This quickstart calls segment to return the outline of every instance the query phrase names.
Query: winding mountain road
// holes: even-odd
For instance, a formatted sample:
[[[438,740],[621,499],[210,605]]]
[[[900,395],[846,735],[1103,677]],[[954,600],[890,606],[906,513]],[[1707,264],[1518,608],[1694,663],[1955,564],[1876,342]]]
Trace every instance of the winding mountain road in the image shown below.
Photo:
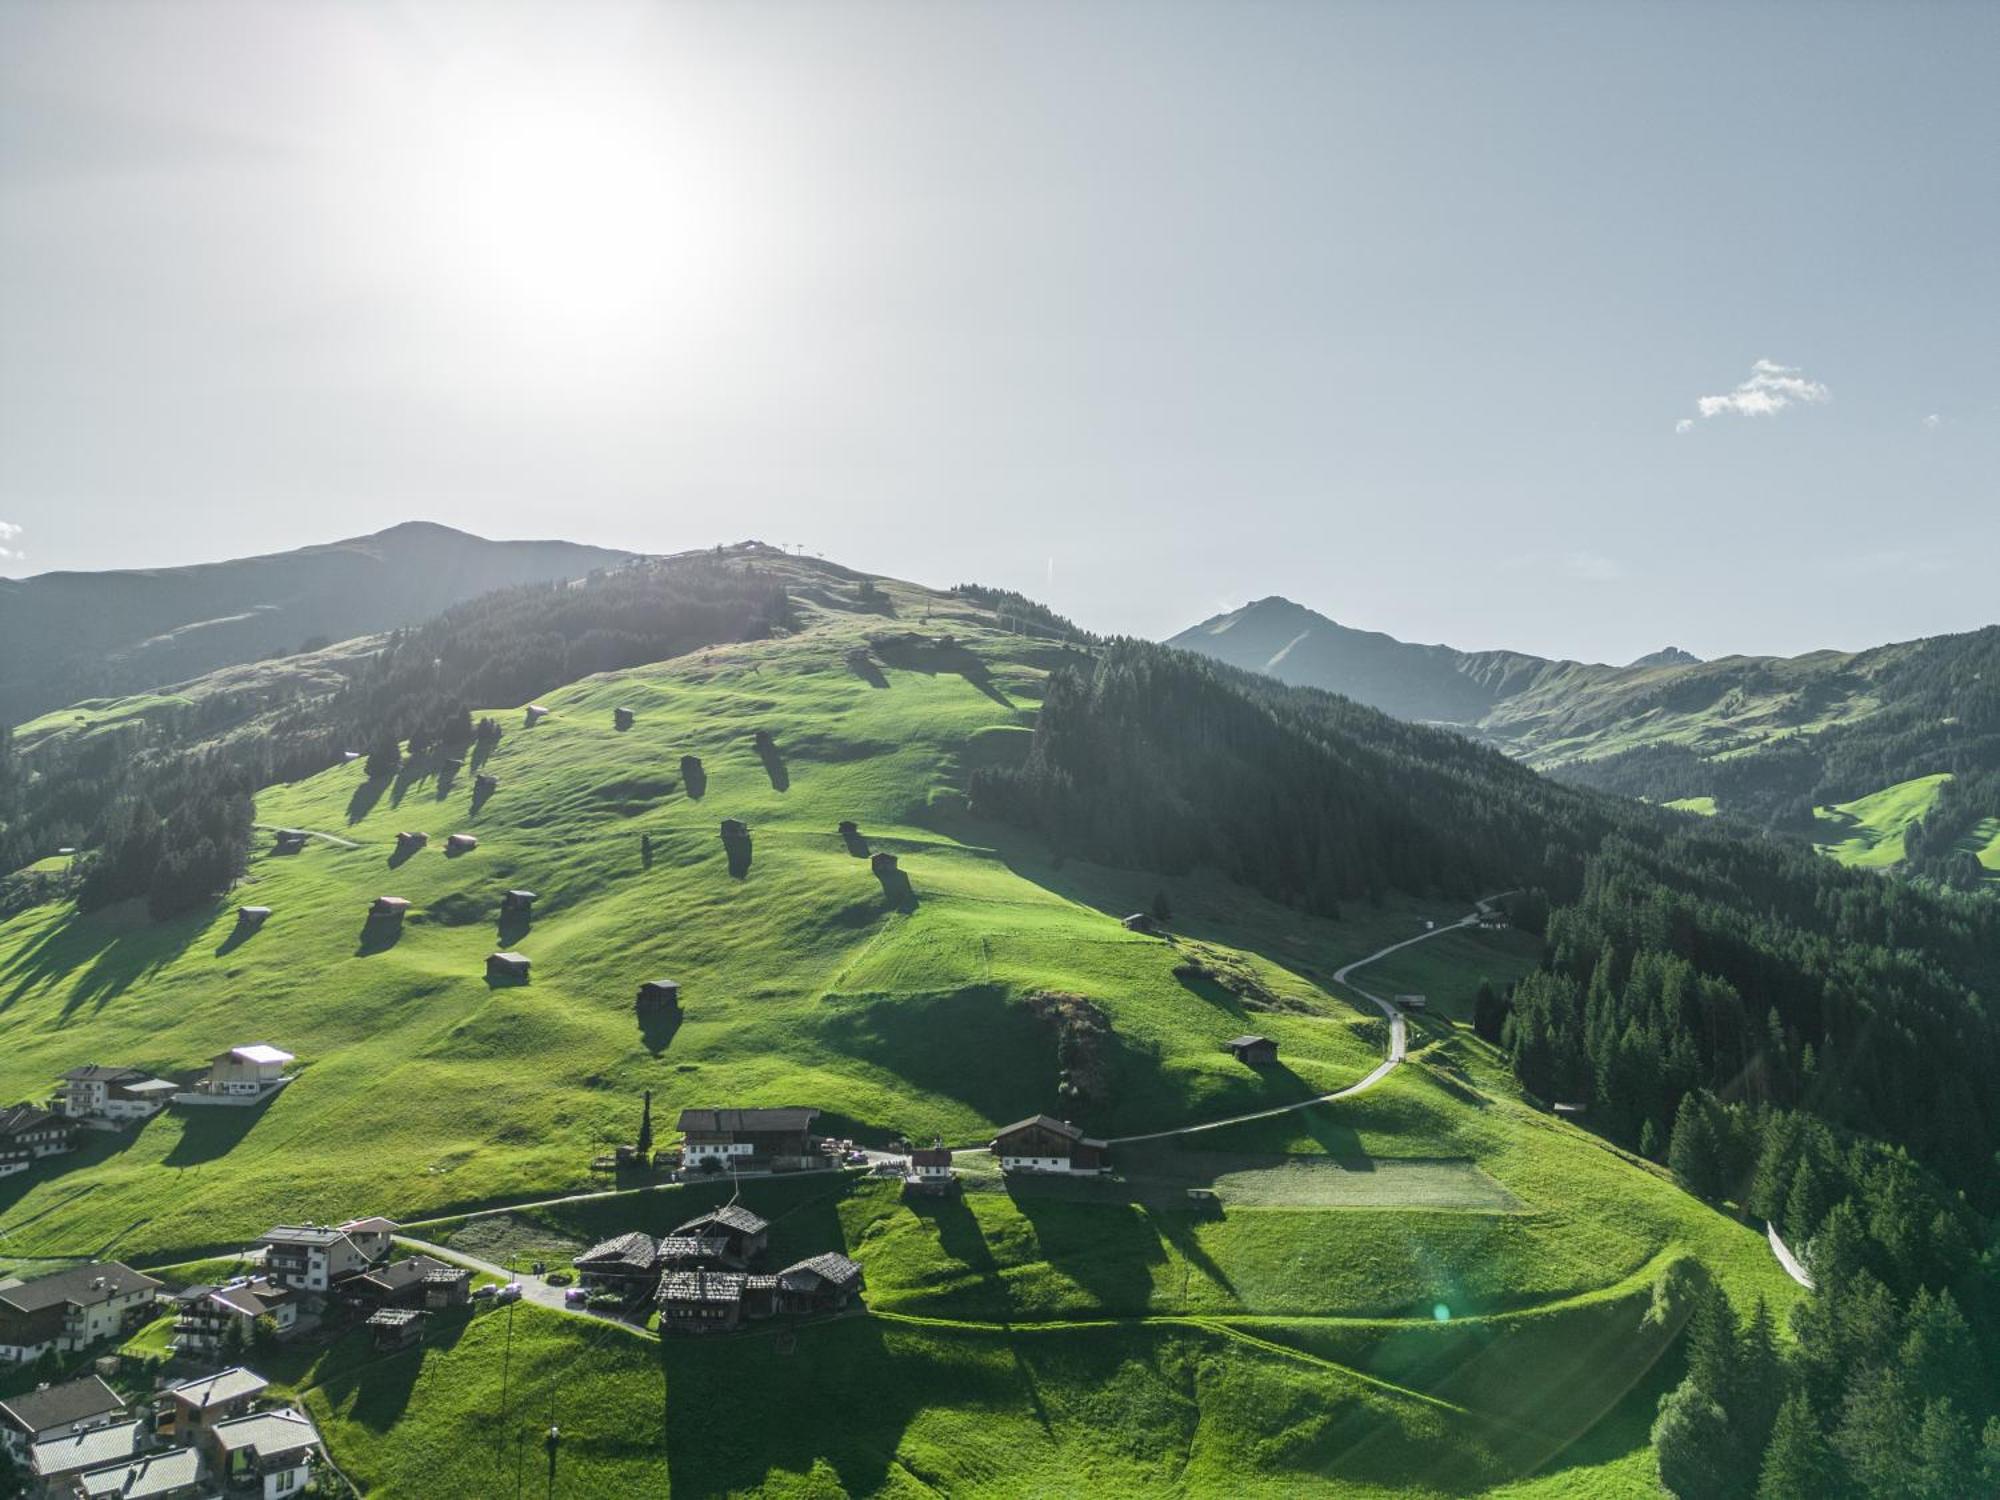
[[[1290,1113],[1317,1105],[1357,1095],[1375,1086],[1407,1057],[1407,1025],[1405,1016],[1393,1002],[1351,981],[1350,974],[1405,948],[1475,925],[1490,912],[1491,904],[1513,892],[1504,892],[1477,900],[1474,910],[1454,923],[1443,924],[1381,948],[1338,969],[1333,976],[1334,983],[1345,985],[1380,1009],[1390,1023],[1390,1041],[1384,1061],[1361,1080],[1342,1089],[1277,1106],[1155,1132],[1108,1138],[1107,1145],[1130,1144],[1169,1139]]]

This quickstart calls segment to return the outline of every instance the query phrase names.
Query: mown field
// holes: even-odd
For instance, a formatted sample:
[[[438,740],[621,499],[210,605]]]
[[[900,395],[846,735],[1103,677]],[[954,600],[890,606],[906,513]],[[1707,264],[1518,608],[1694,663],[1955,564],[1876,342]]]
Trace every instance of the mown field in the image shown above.
[[[1306,1099],[1354,1083],[1380,1061],[1385,1022],[1330,980],[1343,964],[1462,912],[1439,902],[1355,903],[1338,923],[1303,917],[1203,873],[1174,878],[1051,861],[1034,842],[968,817],[961,789],[973,765],[1021,753],[1054,646],[999,633],[966,604],[898,585],[865,611],[820,578],[799,635],[558,686],[538,697],[554,714],[532,729],[504,705],[505,738],[477,765],[422,761],[381,782],[350,764],[260,796],[259,823],[323,833],[295,856],[259,852],[241,896],[274,912],[247,935],[228,910],[156,926],[137,912],[35,908],[0,926],[0,1098],[39,1097],[78,1062],[129,1063],[184,1077],[225,1046],[263,1040],[298,1054],[298,1080],[262,1110],[174,1113],[0,1183],[0,1247],[17,1265],[98,1253],[201,1275],[271,1222],[385,1212],[471,1256],[560,1255],[616,1231],[672,1228],[727,1189],[679,1186],[474,1218],[465,1211],[593,1188],[589,1158],[634,1134],[645,1089],[663,1128],[686,1105],[813,1104],[834,1132],[981,1143],[997,1124],[1046,1108],[1115,1137]],[[1660,1172],[1524,1105],[1494,1054],[1457,1025],[1481,976],[1503,986],[1535,961],[1524,935],[1453,931],[1354,976],[1374,990],[1428,992],[1436,1012],[1412,1027],[1413,1061],[1366,1094],[1134,1151],[1126,1179],[1082,1192],[1004,1192],[988,1175],[960,1198],[907,1206],[892,1185],[838,1173],[744,1183],[744,1199],[775,1220],[773,1260],[842,1247],[866,1268],[870,1316],[679,1343],[528,1306],[446,1328],[424,1349],[382,1359],[356,1335],[288,1355],[279,1376],[313,1406],[339,1463],[375,1496],[690,1495],[1261,1493],[1644,1494],[1649,1405],[1671,1370],[1674,1320],[1650,1315],[1667,1268],[1699,1263],[1747,1303],[1796,1297],[1756,1232],[1681,1195]],[[1084,995],[1111,1020],[1101,1099],[1058,1098],[1055,1037],[1023,1001],[1041,989]],[[683,983],[684,1021],[641,1025],[633,992],[655,975]],[[1282,1065],[1248,1070],[1218,1047],[1245,1030],[1278,1038]],[[1128,934],[1115,918],[1167,897],[1175,939]],[[953,631],[951,651],[895,645],[855,660],[871,634]],[[499,947],[534,960],[527,985],[488,984],[482,962]],[[539,893],[532,920],[502,923],[500,893],[522,885]],[[399,926],[367,919],[379,893],[414,903]],[[865,854],[895,852],[904,879],[878,880]],[[723,847],[722,818],[749,823],[748,850]],[[397,830],[428,831],[429,848],[398,857]],[[458,858],[442,847],[459,830],[480,842]]]

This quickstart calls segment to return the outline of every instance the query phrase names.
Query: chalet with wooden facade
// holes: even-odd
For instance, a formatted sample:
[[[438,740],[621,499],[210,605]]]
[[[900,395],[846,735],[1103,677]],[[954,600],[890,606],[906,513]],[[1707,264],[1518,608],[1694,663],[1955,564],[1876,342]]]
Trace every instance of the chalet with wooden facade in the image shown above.
[[[661,1268],[660,1241],[643,1232],[634,1231],[608,1239],[576,1255],[573,1264],[580,1284],[593,1291],[605,1291],[628,1295],[642,1295],[654,1287]]]
[[[815,1315],[843,1310],[859,1297],[864,1287],[863,1269],[853,1260],[837,1252],[826,1252],[789,1266],[777,1275],[775,1311],[782,1314]]]
[[[989,1149],[999,1160],[1003,1171],[1097,1174],[1109,1169],[1108,1148],[1104,1140],[1090,1138],[1072,1124],[1043,1114],[1024,1119],[997,1132]]]
[[[299,1328],[300,1295],[268,1276],[237,1278],[219,1285],[196,1285],[177,1295],[175,1329],[171,1344],[176,1353],[191,1357],[205,1357],[249,1347],[264,1319],[280,1339]]]
[[[23,1103],[0,1109],[0,1178],[27,1171],[35,1161],[70,1151],[74,1145],[75,1129],[68,1119],[31,1104]]]
[[[763,1218],[738,1204],[730,1203],[678,1226],[673,1231],[673,1237],[703,1242],[713,1247],[715,1260],[728,1267],[743,1268],[762,1256],[767,1247],[769,1224]]]
[[[943,1146],[940,1139],[934,1138],[931,1147],[912,1150],[904,1180],[906,1193],[941,1195],[951,1191],[958,1186],[951,1151]]]
[[[339,1280],[334,1288],[342,1300],[363,1307],[395,1307],[437,1310],[467,1305],[470,1299],[471,1271],[421,1253],[380,1263],[367,1270]]]
[[[152,1304],[163,1283],[120,1263],[93,1262],[0,1288],[0,1364],[29,1362],[48,1352],[65,1353],[86,1349],[99,1341],[122,1333]]]
[[[122,1123],[145,1120],[162,1111],[179,1087],[169,1081],[156,1078],[138,1068],[89,1064],[64,1073],[53,1105],[65,1117],[78,1120],[101,1119]]]
[[[809,1130],[820,1111],[807,1108],[683,1109],[677,1123],[683,1138],[683,1162],[690,1168],[709,1162],[749,1169],[794,1170],[822,1166],[825,1160],[814,1151]]]
[[[660,1332],[689,1333],[728,1332],[738,1327],[743,1317],[745,1288],[748,1278],[741,1272],[698,1270],[669,1272],[661,1278],[657,1296]]]
[[[156,1399],[154,1425],[158,1435],[192,1442],[217,1424],[248,1413],[269,1386],[269,1380],[242,1366],[234,1366],[173,1385],[161,1391]]]
[[[534,891],[523,889],[510,889],[503,894],[501,909],[503,913],[520,916],[529,915],[538,896]]]

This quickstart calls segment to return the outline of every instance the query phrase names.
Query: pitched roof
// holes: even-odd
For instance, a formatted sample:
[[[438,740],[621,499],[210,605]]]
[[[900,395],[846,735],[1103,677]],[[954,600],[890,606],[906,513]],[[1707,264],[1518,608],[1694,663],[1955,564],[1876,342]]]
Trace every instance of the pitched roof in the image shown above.
[[[656,1260],[669,1263],[697,1259],[717,1258],[727,1250],[727,1240],[720,1238],[686,1235],[668,1235],[658,1240]]]
[[[130,1458],[141,1445],[143,1422],[136,1420],[88,1429],[31,1445],[29,1453],[30,1470],[39,1478],[73,1473]]]
[[[700,1270],[669,1272],[663,1277],[657,1296],[659,1303],[725,1304],[740,1301],[747,1279],[743,1274]]]
[[[91,1307],[127,1293],[159,1289],[162,1283],[119,1262],[101,1263],[91,1262],[0,1289],[0,1301],[23,1313],[71,1303]]]
[[[1262,1035],[1250,1034],[1233,1038],[1223,1044],[1226,1048],[1235,1049],[1258,1044],[1268,1043],[1275,1046],[1275,1042],[1270,1038]]]
[[[730,1203],[676,1227],[673,1233],[677,1236],[697,1235],[704,1226],[720,1226],[747,1235],[753,1235],[769,1229],[768,1221],[738,1204]]]
[[[98,1500],[102,1497],[116,1497],[120,1500],[148,1500],[152,1497],[169,1495],[197,1484],[204,1471],[202,1456],[196,1448],[180,1448],[147,1455],[132,1461],[86,1472],[77,1481],[88,1500]]]
[[[381,1308],[372,1312],[364,1322],[364,1326],[383,1328],[404,1328],[420,1321],[425,1316],[421,1310],[405,1308]]]
[[[344,1228],[332,1226],[300,1225],[277,1225],[259,1237],[259,1243],[269,1245],[298,1245],[310,1247],[330,1247],[348,1237]]]
[[[223,1055],[242,1061],[257,1065],[275,1064],[280,1065],[294,1061],[294,1055],[266,1043],[258,1043],[234,1047]]]
[[[743,1131],[799,1131],[808,1129],[821,1112],[811,1108],[738,1108],[734,1109],[684,1109],[679,1115],[678,1128],[684,1133],[715,1134]]]
[[[397,1222],[381,1216],[370,1216],[347,1221],[335,1227],[343,1232],[393,1233],[400,1227]]]
[[[319,1445],[320,1440],[316,1428],[306,1416],[295,1410],[286,1408],[231,1419],[214,1425],[210,1430],[213,1438],[224,1453],[253,1449],[265,1459]]]
[[[261,1317],[272,1308],[288,1300],[291,1294],[289,1290],[266,1278],[255,1278],[238,1284],[218,1287],[209,1294],[209,1299],[222,1304],[252,1318]]]
[[[620,1264],[649,1270],[660,1254],[660,1243],[644,1232],[634,1231],[609,1238],[573,1257],[573,1264],[593,1268]]]
[[[779,1284],[789,1289],[808,1284],[812,1277],[843,1287],[855,1285],[862,1280],[862,1270],[858,1263],[838,1252],[826,1252],[796,1263],[778,1274]]]
[[[996,1132],[996,1139],[1031,1128],[1038,1128],[1064,1137],[1076,1143],[1099,1145],[1104,1143],[1088,1140],[1080,1129],[1074,1125],[1045,1114],[1038,1114],[1003,1127]]]
[[[148,1075],[136,1067],[122,1066],[85,1065],[71,1069],[61,1075],[66,1081],[116,1083],[145,1079]]]
[[[106,1416],[123,1410],[127,1403],[99,1377],[90,1375],[0,1401],[0,1415],[23,1431],[34,1433]]]
[[[23,1103],[0,1109],[0,1135],[12,1135],[45,1128],[51,1125],[68,1125],[63,1119],[33,1104]]]
[[[369,1283],[391,1292],[421,1283],[434,1273],[459,1269],[427,1255],[415,1254],[403,1259],[390,1261],[367,1272],[340,1282],[343,1287],[357,1283]]]
[[[168,1387],[166,1394],[193,1407],[204,1409],[241,1398],[255,1396],[267,1388],[270,1381],[243,1366],[236,1366],[205,1376],[199,1377]]]

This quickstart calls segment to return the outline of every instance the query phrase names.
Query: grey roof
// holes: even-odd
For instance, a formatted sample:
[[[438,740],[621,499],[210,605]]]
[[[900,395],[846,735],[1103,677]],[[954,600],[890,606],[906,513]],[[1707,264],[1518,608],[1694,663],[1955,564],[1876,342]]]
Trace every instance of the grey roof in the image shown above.
[[[1234,1049],[1262,1043],[1276,1044],[1274,1040],[1266,1036],[1254,1034],[1248,1034],[1233,1038],[1223,1044],[1227,1048]]]
[[[420,1321],[425,1315],[421,1310],[402,1308],[380,1308],[371,1313],[364,1321],[364,1326],[386,1328],[403,1328]]]
[[[741,1131],[794,1131],[807,1129],[820,1112],[810,1108],[737,1108],[733,1109],[684,1109],[679,1116],[679,1129],[684,1133],[714,1134]]]
[[[1069,1123],[1044,1114],[1040,1114],[1012,1123],[996,1132],[996,1139],[1032,1127],[1037,1127],[1065,1137],[1078,1144],[1100,1147],[1106,1145],[1104,1141],[1085,1137],[1080,1129]]]
[[[260,1237],[260,1243],[295,1245],[314,1247],[329,1247],[347,1237],[344,1230],[333,1226],[291,1225],[275,1226]]]
[[[83,1494],[93,1500],[115,1496],[120,1500],[143,1500],[171,1494],[194,1485],[201,1479],[204,1469],[201,1453],[193,1448],[178,1448],[144,1456],[128,1463],[116,1463],[108,1467],[87,1472],[78,1479]]]
[[[265,1459],[318,1446],[320,1440],[316,1429],[308,1418],[296,1410],[286,1408],[232,1419],[215,1425],[210,1431],[218,1446],[227,1454],[252,1448]]]
[[[137,1067],[121,1066],[85,1065],[68,1071],[61,1076],[67,1081],[116,1083],[144,1079],[150,1076]]]
[[[24,1313],[71,1303],[90,1307],[131,1292],[160,1289],[162,1283],[119,1262],[102,1263],[92,1262],[0,1289],[0,1301]]]
[[[768,1221],[738,1204],[730,1203],[676,1227],[673,1232],[675,1236],[700,1236],[699,1231],[706,1226],[720,1226],[749,1236],[768,1230]]]
[[[237,1399],[257,1395],[270,1386],[268,1379],[245,1367],[237,1366],[209,1375],[185,1381],[169,1387],[166,1393],[180,1401],[200,1409],[205,1409]]]
[[[53,1124],[66,1126],[67,1122],[60,1117],[32,1104],[22,1103],[0,1110],[0,1135],[8,1135],[41,1129]]]
[[[415,1254],[403,1259],[390,1261],[340,1284],[346,1286],[359,1282],[371,1283],[393,1292],[423,1282],[433,1273],[458,1269],[427,1255]]]
[[[716,1258],[726,1251],[727,1241],[719,1238],[685,1235],[670,1235],[658,1240],[657,1261],[669,1263],[690,1260]]]
[[[659,1256],[660,1243],[644,1232],[633,1231],[607,1239],[573,1257],[573,1265],[595,1267],[622,1265],[649,1270]]]
[[[744,1274],[696,1270],[669,1273],[662,1278],[658,1294],[659,1303],[690,1303],[705,1304],[732,1303],[740,1300],[747,1280]]]
[[[808,1278],[818,1278],[842,1287],[858,1285],[862,1278],[862,1270],[858,1263],[836,1251],[824,1253],[796,1263],[778,1274],[779,1284],[789,1289],[800,1285]]]
[[[88,1429],[32,1445],[29,1454],[30,1468],[37,1477],[45,1477],[73,1473],[128,1459],[141,1446],[143,1422],[136,1420]]]
[[[266,1278],[257,1278],[237,1284],[217,1288],[210,1293],[210,1300],[218,1302],[252,1318],[261,1317],[273,1307],[286,1301],[290,1295],[289,1290]]]
[[[0,1401],[0,1415],[22,1431],[34,1433],[104,1417],[122,1411],[126,1402],[99,1377],[90,1375]]]

